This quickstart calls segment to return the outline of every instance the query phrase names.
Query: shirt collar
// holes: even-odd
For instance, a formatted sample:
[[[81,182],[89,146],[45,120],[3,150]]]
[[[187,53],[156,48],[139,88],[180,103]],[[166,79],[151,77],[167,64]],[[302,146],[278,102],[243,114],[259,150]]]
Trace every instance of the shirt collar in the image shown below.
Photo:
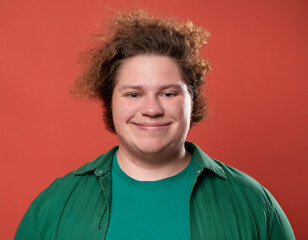
[[[87,163],[73,172],[73,174],[78,175],[82,175],[94,171],[94,174],[99,177],[99,176],[103,176],[103,175],[111,170],[113,156],[116,151],[118,148],[118,146],[116,146],[111,149],[111,150],[104,154],[103,154],[92,161]]]
[[[217,175],[222,178],[227,179],[227,176],[225,172],[221,166],[213,159],[211,158],[205,153],[195,144],[187,141],[186,143],[185,141],[185,148],[193,155],[196,165],[195,163],[195,168],[194,168],[196,173],[202,172],[204,169],[208,169],[209,170]]]
[[[216,161],[211,158],[205,153],[195,144],[191,142],[185,142],[185,146],[188,151],[192,154],[195,161],[195,172],[199,173],[206,169],[211,171],[222,178],[227,179],[226,174],[220,165]],[[78,175],[82,175],[87,173],[92,172],[98,177],[103,175],[111,170],[112,163],[112,159],[115,152],[118,148],[118,146],[115,146],[107,153],[100,156],[92,161],[87,163],[73,172],[73,174]]]

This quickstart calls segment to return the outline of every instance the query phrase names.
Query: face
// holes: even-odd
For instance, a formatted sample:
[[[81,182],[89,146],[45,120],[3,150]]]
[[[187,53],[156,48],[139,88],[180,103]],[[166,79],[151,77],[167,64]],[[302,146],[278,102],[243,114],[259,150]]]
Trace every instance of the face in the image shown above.
[[[190,125],[190,119],[192,108],[192,101],[186,85],[183,80],[180,68],[174,59],[165,56],[149,55],[138,55],[127,59],[122,64],[118,73],[112,100],[112,108],[114,125],[119,139],[120,149],[133,153],[164,153],[168,154],[184,149],[184,144]]]

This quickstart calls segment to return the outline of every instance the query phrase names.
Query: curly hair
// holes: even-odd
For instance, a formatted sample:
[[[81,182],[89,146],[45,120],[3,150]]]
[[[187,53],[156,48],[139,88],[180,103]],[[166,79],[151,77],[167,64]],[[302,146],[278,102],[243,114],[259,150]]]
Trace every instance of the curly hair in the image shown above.
[[[142,9],[133,9],[135,10],[120,12],[116,11],[116,17],[110,19],[107,28],[107,32],[94,35],[95,45],[81,55],[85,68],[83,72],[76,78],[72,92],[75,96],[86,96],[92,99],[100,100],[103,106],[103,117],[106,129],[115,134],[115,128],[113,122],[111,105],[113,92],[115,86],[117,74],[123,60],[136,55],[152,54],[172,57],[178,64],[182,72],[184,81],[192,98],[192,103],[191,126],[199,122],[208,114],[208,110],[205,97],[201,87],[204,82],[206,72],[210,69],[209,63],[199,55],[199,50],[207,43],[206,41],[209,36],[209,32],[201,27],[195,25],[189,21],[183,23],[171,18],[150,16],[147,11]]]

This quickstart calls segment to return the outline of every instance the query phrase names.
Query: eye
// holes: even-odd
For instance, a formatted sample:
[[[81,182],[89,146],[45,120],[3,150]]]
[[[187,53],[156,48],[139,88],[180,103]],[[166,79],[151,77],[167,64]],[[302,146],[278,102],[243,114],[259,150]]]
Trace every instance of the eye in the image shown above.
[[[126,96],[130,98],[139,98],[140,96],[140,94],[136,93],[128,93]]]
[[[167,92],[162,95],[168,98],[176,96],[176,94],[175,93]]]

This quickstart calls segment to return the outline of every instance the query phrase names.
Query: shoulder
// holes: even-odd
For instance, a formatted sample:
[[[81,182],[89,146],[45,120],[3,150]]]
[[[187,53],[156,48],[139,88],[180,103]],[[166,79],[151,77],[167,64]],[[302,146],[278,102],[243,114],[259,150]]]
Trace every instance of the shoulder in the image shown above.
[[[195,164],[201,173],[197,180],[199,188],[205,191],[210,191],[213,195],[218,197],[220,201],[235,201],[239,203],[244,201],[253,203],[255,207],[266,208],[270,212],[273,205],[273,198],[269,191],[258,182],[254,178],[243,172],[220,161],[210,157],[200,149],[197,145],[188,142],[186,145],[188,150],[193,154]]]
[[[69,173],[62,177],[55,179],[44,191],[40,193],[32,203],[23,218],[15,235],[15,239],[47,239],[55,233],[64,235],[71,232],[72,224],[78,228],[86,228],[89,226],[84,224],[82,219],[89,219],[90,222],[100,218],[107,204],[106,200],[103,196],[99,178],[110,170],[108,167],[110,164],[110,158],[113,154],[113,149],[107,153],[100,156],[94,160],[87,163],[78,169]],[[71,239],[69,237],[64,239]]]
[[[231,186],[242,188],[254,189],[254,190],[263,192],[264,187],[256,180],[252,177],[244,172],[228,165],[220,161],[213,158],[211,158],[215,163],[221,167],[226,175],[227,181]]]
[[[279,204],[272,194],[263,186],[257,181],[250,176],[243,172],[214,159],[213,159],[216,163],[220,165],[226,174],[228,180],[225,182],[231,190],[230,189],[230,193],[234,194],[239,200],[240,207],[247,210],[256,212],[260,215],[259,220],[264,220],[264,225],[266,225],[268,230],[268,235],[271,236],[270,239],[295,239],[293,231],[291,226],[284,212]]]
[[[268,211],[272,211],[275,206],[276,201],[272,195],[267,189],[251,176],[242,171],[228,165],[216,159],[211,158],[222,170],[225,174],[226,178],[225,179],[214,177],[212,174],[212,182],[214,183],[225,191],[227,191],[231,194],[235,194],[235,196],[246,201],[250,201],[255,203],[257,202],[263,206],[267,208]]]
[[[264,239],[294,239],[294,235],[290,224],[286,216],[276,200],[269,191],[253,178],[247,174],[237,169],[210,157],[200,149],[197,145],[187,142],[186,148],[193,156],[195,168],[196,180],[193,190],[191,201],[193,210],[199,213],[198,218],[202,218],[206,221],[212,222],[206,217],[209,215],[222,225],[226,224],[225,228],[229,227],[231,222],[238,226],[229,230],[239,228],[243,233],[248,231],[247,226],[251,226],[249,236],[264,236]],[[225,219],[229,219],[226,223]]]
[[[204,152],[195,144],[191,142],[186,142],[186,149],[192,153],[195,164],[195,170],[200,170],[202,173],[198,179],[205,179],[209,178],[213,184],[217,184],[231,188],[239,188],[243,190],[250,190],[260,193],[258,194],[263,194],[265,190],[262,185],[253,178],[247,174],[220,161],[210,157]]]
[[[262,226],[261,229],[267,229],[267,233],[270,239],[294,239],[294,235],[290,224],[284,212],[276,200],[270,192],[256,180],[247,174],[218,160],[211,158],[207,155],[199,148],[195,148],[195,155],[197,158],[198,165],[203,167],[203,172],[198,178],[196,192],[197,199],[200,204],[206,201],[208,205],[212,205],[212,210],[216,208],[221,209],[225,209],[225,214],[235,216],[243,214],[246,216],[246,221],[251,221],[251,225],[256,219],[258,222],[258,226]]]
[[[33,211],[34,214],[41,212],[45,208],[56,209],[54,208],[49,208],[52,206],[61,209],[61,207],[66,207],[70,204],[67,201],[74,202],[78,199],[81,200],[87,196],[92,197],[94,193],[99,196],[101,190],[100,183],[98,179],[101,175],[109,171],[110,171],[111,160],[116,146],[109,151],[101,155],[92,161],[88,162],[76,170],[72,171],[65,175],[54,180],[44,191],[40,193],[37,197],[32,203],[30,207]]]

